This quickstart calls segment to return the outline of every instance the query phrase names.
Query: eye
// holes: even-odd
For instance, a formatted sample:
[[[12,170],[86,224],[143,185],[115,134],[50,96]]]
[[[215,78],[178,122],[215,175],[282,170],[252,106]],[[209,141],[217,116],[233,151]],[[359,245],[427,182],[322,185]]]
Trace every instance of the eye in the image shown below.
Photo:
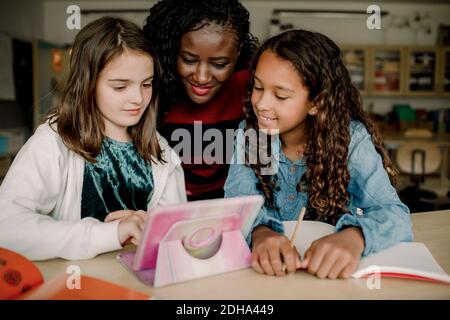
[[[275,97],[279,100],[285,100],[289,98],[287,97],[283,97],[276,95]]]
[[[223,69],[227,66],[228,66],[229,63],[214,63],[213,66],[218,69]]]
[[[181,57],[183,63],[188,64],[192,64],[196,63],[196,60],[192,59],[184,58],[186,57]]]
[[[252,88],[256,91],[263,91],[263,88],[261,87],[257,87],[256,85]]]
[[[151,88],[152,87],[152,83],[146,83],[142,85],[144,86],[142,87],[147,88]]]
[[[116,86],[112,88],[114,89],[114,90],[119,92],[124,90],[126,87],[124,86]]]

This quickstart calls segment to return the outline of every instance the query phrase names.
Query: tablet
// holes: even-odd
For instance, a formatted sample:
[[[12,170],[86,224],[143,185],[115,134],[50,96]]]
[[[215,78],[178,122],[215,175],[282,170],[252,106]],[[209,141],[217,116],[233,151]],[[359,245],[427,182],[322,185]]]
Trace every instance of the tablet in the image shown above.
[[[250,196],[245,196],[228,198],[193,201],[175,205],[157,207],[149,209],[142,237],[133,260],[132,266],[133,270],[137,271],[156,268],[156,263],[159,243],[162,241],[183,240],[196,229],[200,228],[203,230],[215,229],[219,232],[235,230],[241,230],[245,239],[250,232],[254,221],[264,202],[264,198],[260,195],[254,195]]]

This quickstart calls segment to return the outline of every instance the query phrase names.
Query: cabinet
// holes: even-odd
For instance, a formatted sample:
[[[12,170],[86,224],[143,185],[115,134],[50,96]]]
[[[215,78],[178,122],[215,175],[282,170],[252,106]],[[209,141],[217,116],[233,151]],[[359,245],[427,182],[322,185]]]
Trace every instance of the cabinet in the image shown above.
[[[368,53],[368,48],[363,47],[359,46],[343,46],[342,49],[343,59],[346,66],[349,72],[352,82],[359,91],[363,95],[367,93],[368,87],[368,79],[369,77],[368,72],[369,68]]]
[[[407,59],[406,60],[406,77],[407,81],[406,90],[406,94],[423,95],[435,95],[437,92],[437,85],[438,77],[437,72],[438,50],[436,47],[408,47],[406,50]]]
[[[439,62],[440,68],[439,67],[440,73],[438,71],[438,81],[437,85],[438,87],[438,91],[441,95],[450,96],[450,47],[442,47],[440,51],[440,64]]]
[[[402,47],[385,46],[379,47],[372,47],[370,53],[370,67],[369,65],[370,75],[369,79],[370,87],[370,93],[376,95],[399,95],[403,93],[404,85],[404,51]]]
[[[353,83],[362,95],[379,96],[450,96],[450,47],[426,46],[400,46],[380,45],[374,46],[342,45],[341,49],[344,62],[348,70]]]

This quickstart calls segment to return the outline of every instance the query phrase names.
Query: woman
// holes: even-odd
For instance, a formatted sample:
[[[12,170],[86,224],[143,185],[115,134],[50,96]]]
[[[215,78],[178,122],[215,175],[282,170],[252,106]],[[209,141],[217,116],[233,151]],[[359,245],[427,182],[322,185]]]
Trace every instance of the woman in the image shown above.
[[[192,1],[174,0],[162,0],[152,7],[144,27],[144,32],[155,48],[162,65],[162,88],[160,92],[159,130],[182,159],[188,200],[219,198],[223,197],[223,188],[228,172],[228,166],[233,150],[233,135],[229,133],[238,128],[238,124],[243,118],[242,104],[248,77],[247,67],[256,48],[256,39],[249,32],[249,13],[238,0],[196,0]]]

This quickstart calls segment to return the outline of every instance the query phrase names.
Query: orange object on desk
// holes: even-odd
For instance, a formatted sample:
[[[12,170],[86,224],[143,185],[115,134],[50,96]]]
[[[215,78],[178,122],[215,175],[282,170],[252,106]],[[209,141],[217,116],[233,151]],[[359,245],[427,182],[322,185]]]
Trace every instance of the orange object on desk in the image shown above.
[[[10,299],[27,300],[146,300],[150,298],[149,295],[103,280],[87,276],[80,276],[79,282],[80,288],[71,288],[67,285],[69,278],[73,275],[64,273],[46,282],[45,283],[40,271],[33,263],[25,257],[15,252],[4,248],[0,248],[0,300]]]

